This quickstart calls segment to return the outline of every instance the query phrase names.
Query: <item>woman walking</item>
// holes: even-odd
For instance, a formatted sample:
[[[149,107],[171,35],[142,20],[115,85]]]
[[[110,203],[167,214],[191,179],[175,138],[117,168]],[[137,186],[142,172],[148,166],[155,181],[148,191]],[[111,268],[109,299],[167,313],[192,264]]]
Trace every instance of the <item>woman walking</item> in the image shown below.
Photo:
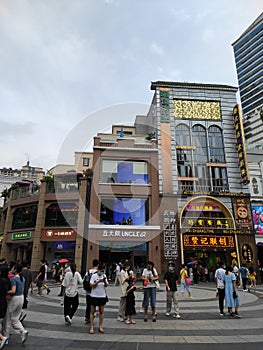
[[[64,296],[64,313],[65,321],[68,325],[72,323],[72,319],[74,315],[78,308],[79,304],[78,285],[82,284],[84,282],[83,281],[80,274],[76,269],[76,264],[71,262],[70,267],[70,271],[67,272],[63,281],[62,284],[65,289],[64,290],[65,295]]]
[[[3,321],[3,336],[9,339],[10,329],[11,325],[15,331],[21,335],[22,343],[23,344],[27,341],[28,331],[24,329],[22,324],[19,319],[24,301],[24,297],[23,293],[25,281],[21,274],[22,270],[22,264],[16,264],[13,269],[14,277],[11,282],[11,289],[6,293],[12,297],[8,303],[6,314]]]
[[[180,286],[181,298],[184,299],[184,294],[186,290],[188,293],[189,299],[192,299],[190,286],[190,282],[188,285],[187,280],[187,279],[191,280],[190,279],[188,275],[187,266],[183,264],[180,273]]]
[[[238,310],[240,305],[240,300],[236,292],[237,288],[235,275],[232,271],[232,267],[231,266],[227,266],[224,278],[225,288],[225,305],[228,309],[229,315],[233,317],[240,318],[242,317],[238,314]],[[233,313],[233,309],[234,307],[235,311]]]
[[[108,300],[108,298],[106,292],[106,288],[108,285],[108,281],[105,272],[105,265],[103,264],[99,264],[98,269],[98,271],[92,275],[90,281],[90,285],[92,289],[90,295],[91,299],[90,300],[91,307],[90,318],[90,328],[89,332],[90,334],[94,334],[94,315],[96,310],[96,306],[100,307],[99,308],[99,331],[100,333],[104,333],[103,325],[104,315],[104,307]]]
[[[135,298],[134,291],[136,290],[135,283],[136,279],[133,274],[133,272],[131,269],[129,272],[129,275],[127,283],[128,283],[126,301],[126,305],[125,314],[126,318],[125,323],[128,324],[136,324],[136,321],[131,317],[134,315],[136,315],[135,304]]]

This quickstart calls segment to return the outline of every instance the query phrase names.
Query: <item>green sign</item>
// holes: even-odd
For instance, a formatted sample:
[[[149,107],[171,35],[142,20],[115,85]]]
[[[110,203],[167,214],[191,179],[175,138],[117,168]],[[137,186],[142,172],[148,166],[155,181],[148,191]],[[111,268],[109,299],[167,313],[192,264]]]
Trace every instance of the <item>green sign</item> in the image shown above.
[[[12,240],[20,240],[27,239],[31,238],[31,232],[29,231],[25,232],[22,232],[12,233]]]

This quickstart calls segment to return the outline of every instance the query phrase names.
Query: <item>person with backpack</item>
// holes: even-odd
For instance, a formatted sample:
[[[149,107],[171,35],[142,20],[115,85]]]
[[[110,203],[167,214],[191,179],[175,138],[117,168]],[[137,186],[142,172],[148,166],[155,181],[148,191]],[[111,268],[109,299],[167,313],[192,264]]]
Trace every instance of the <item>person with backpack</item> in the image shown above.
[[[86,273],[83,279],[83,287],[86,292],[86,305],[85,318],[85,322],[86,324],[90,324],[90,316],[91,302],[91,298],[90,294],[91,292],[90,279],[92,275],[98,271],[98,267],[99,263],[98,259],[93,259],[92,266]]]
[[[71,271],[68,271],[65,276],[63,280],[62,284],[65,289],[64,290],[64,315],[66,324],[70,324],[72,323],[72,319],[79,306],[79,302],[78,285],[83,283],[82,277],[78,271],[76,271],[76,264],[71,262],[70,267]]]

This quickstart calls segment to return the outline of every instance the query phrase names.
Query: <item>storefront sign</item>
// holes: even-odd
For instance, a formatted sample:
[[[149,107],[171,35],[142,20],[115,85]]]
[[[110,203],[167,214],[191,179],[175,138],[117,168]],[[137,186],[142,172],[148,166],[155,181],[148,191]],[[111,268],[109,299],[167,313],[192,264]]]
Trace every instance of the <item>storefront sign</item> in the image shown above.
[[[197,228],[190,228],[186,231],[190,233],[201,234],[223,234],[249,234],[253,233],[251,230],[247,229],[229,229],[211,228],[205,228],[201,229]]]
[[[75,241],[58,241],[54,243],[54,249],[57,250],[67,250],[74,249],[76,244]]]
[[[234,108],[233,110],[233,114],[236,133],[237,145],[239,164],[240,171],[241,175],[241,180],[242,184],[248,184],[250,180],[249,177],[248,164],[246,154],[245,142],[243,126],[242,121],[242,117],[240,107],[237,103]]]
[[[253,229],[252,217],[251,212],[250,206],[250,202],[249,198],[233,198],[232,200],[236,225],[236,228],[240,229],[244,228],[245,229]]]
[[[27,232],[20,232],[12,233],[12,240],[19,240],[30,239],[31,237],[31,232],[29,231],[25,231]]]
[[[41,232],[41,240],[43,241],[62,240],[75,240],[77,235],[76,231],[72,229],[68,228],[63,228],[65,229],[43,229]]]
[[[251,263],[253,259],[253,253],[251,248],[249,244],[244,244],[242,247],[242,256],[245,261],[249,263]]]
[[[122,229],[124,230],[103,230],[103,232],[102,236],[105,237],[115,237],[140,238],[146,238],[147,236],[147,235],[146,231],[138,231],[126,230]]]
[[[183,241],[184,247],[197,247],[228,248],[234,248],[235,246],[234,241],[234,237],[232,236],[218,236],[198,235],[183,235]]]

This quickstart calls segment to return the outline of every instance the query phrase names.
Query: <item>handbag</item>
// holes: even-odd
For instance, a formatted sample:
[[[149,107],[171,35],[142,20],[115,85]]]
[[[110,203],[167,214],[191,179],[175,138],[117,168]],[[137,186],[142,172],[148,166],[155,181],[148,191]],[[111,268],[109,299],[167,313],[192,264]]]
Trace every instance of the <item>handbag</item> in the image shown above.
[[[191,279],[187,276],[185,276],[185,281],[186,285],[190,285],[191,283]]]

